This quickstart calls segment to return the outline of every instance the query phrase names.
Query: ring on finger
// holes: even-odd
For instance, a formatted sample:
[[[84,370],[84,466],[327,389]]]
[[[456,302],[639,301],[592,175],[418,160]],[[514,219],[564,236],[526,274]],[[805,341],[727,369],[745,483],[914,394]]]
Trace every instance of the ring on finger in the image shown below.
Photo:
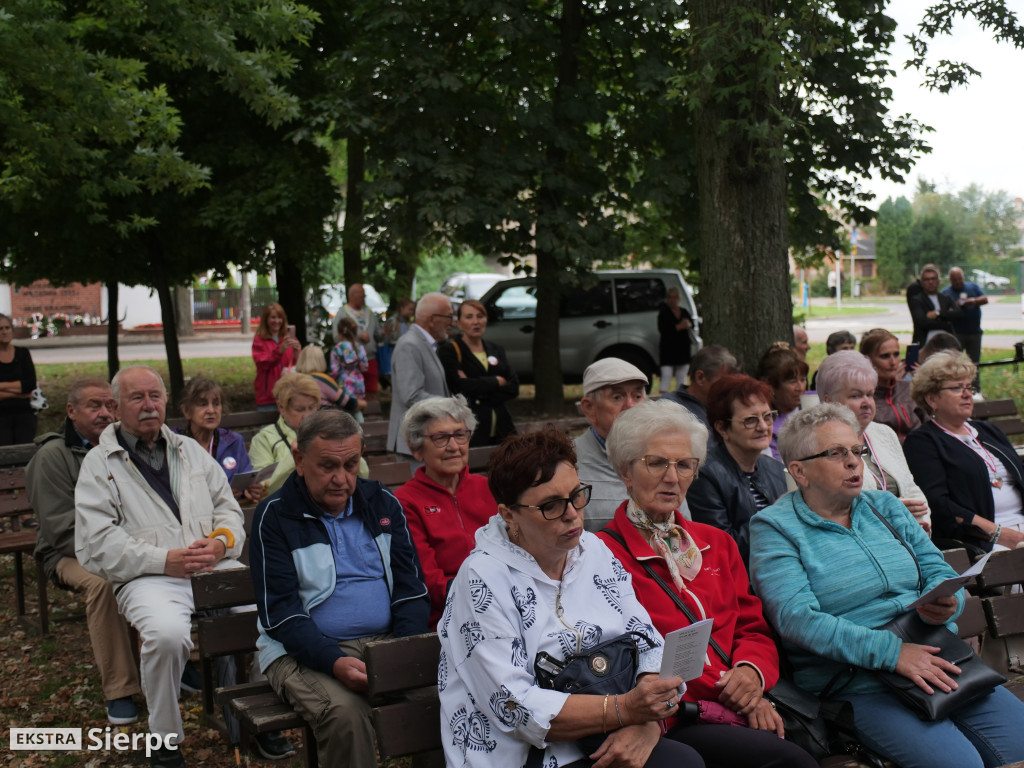
[[[666,710],[670,710],[675,707],[676,703],[674,700],[669,700],[665,702]]]

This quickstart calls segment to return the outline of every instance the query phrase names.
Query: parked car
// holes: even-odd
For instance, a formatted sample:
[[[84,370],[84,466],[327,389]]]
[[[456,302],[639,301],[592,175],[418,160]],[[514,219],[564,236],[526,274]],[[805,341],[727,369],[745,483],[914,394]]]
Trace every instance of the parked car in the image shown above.
[[[454,309],[458,308],[459,304],[466,299],[480,299],[494,284],[507,279],[507,275],[496,273],[473,273],[459,272],[448,275],[442,283],[439,291],[449,297]]]
[[[657,374],[659,337],[656,315],[670,288],[678,288],[682,294],[681,306],[689,312],[699,335],[699,318],[690,287],[677,270],[600,270],[595,273],[599,278],[598,285],[588,290],[574,290],[562,299],[559,333],[563,377],[568,382],[580,382],[585,368],[597,359],[617,357],[631,362],[650,376]],[[481,300],[487,309],[489,317],[486,338],[504,347],[512,367],[523,380],[533,380],[532,348],[536,314],[536,284],[534,276],[503,281],[494,285]]]
[[[993,274],[980,269],[972,269],[973,281],[985,288],[989,290],[1001,290],[1009,288],[1011,284],[1011,280],[1005,277]]]

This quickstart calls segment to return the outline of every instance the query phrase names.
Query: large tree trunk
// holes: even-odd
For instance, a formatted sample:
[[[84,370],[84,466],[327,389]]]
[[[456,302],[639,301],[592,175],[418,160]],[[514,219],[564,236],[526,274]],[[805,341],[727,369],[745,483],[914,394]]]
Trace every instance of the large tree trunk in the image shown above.
[[[736,44],[735,25],[746,23],[757,29],[756,13],[769,20],[773,12],[771,0],[747,0],[727,4],[716,0],[691,0],[689,7],[696,52],[689,64],[696,81],[707,72],[724,73],[705,83],[693,116],[695,125],[700,225],[701,277],[705,343],[722,344],[735,354],[742,368],[751,373],[762,353],[776,340],[792,340],[792,307],[789,288],[787,202],[787,182],[782,157],[782,133],[773,114],[778,102],[778,85],[769,69],[762,69],[759,83],[739,90],[736,71],[754,68],[753,52]],[[768,126],[752,139],[758,126]]]
[[[107,308],[107,321],[108,325],[107,338],[107,348],[108,380],[112,378],[119,370],[118,336],[119,324],[118,310],[119,290],[119,283],[114,280],[106,284],[108,301]]]
[[[345,280],[347,285],[363,281],[363,270],[361,256],[361,246],[364,202],[363,197],[363,185],[365,173],[365,140],[361,137],[353,136],[348,138],[346,145],[346,161],[347,167],[345,209],[345,218],[342,236],[342,251]]]
[[[170,404],[179,403],[184,387],[184,378],[177,333],[174,300],[171,286],[163,266],[166,255],[160,245],[152,244],[151,249],[151,266],[153,270],[153,280],[161,306],[161,318],[168,369],[170,396]]]
[[[302,270],[291,242],[283,239],[275,239],[275,265],[277,280],[278,301],[285,310],[289,324],[296,325],[296,336],[304,346],[307,342],[306,309],[306,300],[302,276]]]

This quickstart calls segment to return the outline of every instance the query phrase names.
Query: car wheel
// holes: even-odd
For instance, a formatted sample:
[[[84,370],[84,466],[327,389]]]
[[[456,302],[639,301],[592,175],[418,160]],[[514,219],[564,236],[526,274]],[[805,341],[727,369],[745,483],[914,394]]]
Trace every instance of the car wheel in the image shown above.
[[[602,359],[613,357],[621,359],[633,365],[642,371],[648,378],[649,382],[653,382],[653,378],[659,372],[655,362],[648,353],[639,347],[629,346],[622,346],[618,347],[612,347],[602,351],[596,359]],[[647,388],[650,392],[650,383]]]
[[[987,289],[991,291],[996,290],[998,286],[993,282],[990,282],[985,285],[986,289]]]

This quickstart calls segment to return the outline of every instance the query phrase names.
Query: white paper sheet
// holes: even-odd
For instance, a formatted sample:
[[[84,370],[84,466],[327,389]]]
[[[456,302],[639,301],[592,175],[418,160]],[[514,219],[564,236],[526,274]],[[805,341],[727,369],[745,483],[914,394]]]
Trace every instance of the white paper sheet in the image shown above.
[[[263,482],[271,476],[279,463],[275,462],[259,470],[243,473],[239,473],[233,476],[231,482],[231,488],[234,493],[240,493],[252,484],[258,482]]]
[[[990,551],[959,576],[947,579],[940,583],[909,606],[907,610],[914,610],[918,607],[934,602],[937,598],[953,595],[974,577],[980,574],[992,553]]]
[[[688,681],[702,676],[705,664],[708,663],[707,651],[712,629],[713,620],[709,618],[671,632],[666,637],[660,676],[664,678],[676,676]]]

